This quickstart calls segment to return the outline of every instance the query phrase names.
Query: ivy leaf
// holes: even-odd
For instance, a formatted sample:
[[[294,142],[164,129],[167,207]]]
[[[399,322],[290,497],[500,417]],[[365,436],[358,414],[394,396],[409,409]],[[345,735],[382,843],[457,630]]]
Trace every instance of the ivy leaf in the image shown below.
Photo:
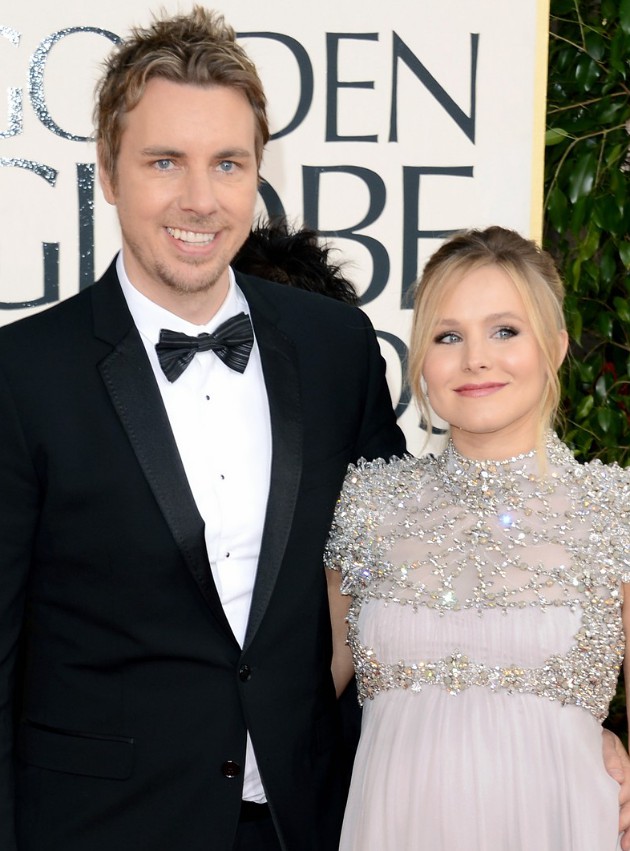
[[[577,311],[568,315],[567,320],[569,336],[579,344],[581,341],[583,325],[581,314]]]
[[[578,369],[581,381],[585,385],[589,385],[593,383],[594,377],[594,365],[590,362],[578,362]]]
[[[585,54],[578,59],[576,66],[575,75],[576,81],[581,88],[588,92],[599,78],[599,65],[589,56]]]
[[[608,388],[609,380],[605,374],[599,377],[595,385],[595,393],[601,401],[605,400],[608,392]]]
[[[596,159],[593,153],[589,151],[581,155],[574,167],[568,179],[569,193],[568,191],[569,199],[573,204],[580,198],[587,196],[591,191],[594,183],[596,166]]]
[[[621,0],[619,10],[619,22],[621,30],[626,34],[630,34],[630,0]]]
[[[591,213],[592,209],[592,200],[589,196],[585,195],[577,199],[571,211],[570,226],[572,233],[579,237],[583,228]],[[573,176],[573,171],[569,177],[569,183]]]
[[[615,197],[608,193],[597,198],[594,206],[593,215],[593,219],[598,228],[606,232],[619,234],[622,233],[623,213],[623,207],[620,205]]]
[[[602,252],[599,263],[601,276],[603,281],[608,284],[612,281],[616,270],[616,264],[610,244],[609,244],[603,252]]]
[[[610,98],[604,98],[597,106],[596,112],[597,114],[597,118],[602,125],[611,124],[614,122],[619,114],[624,112],[626,105],[618,100],[614,100]]]
[[[585,419],[590,413],[593,408],[594,404],[593,396],[589,395],[583,397],[577,408],[575,413],[576,419],[581,420]]]
[[[599,227],[594,227],[590,226],[580,245],[579,252],[580,259],[584,261],[590,259],[595,253],[599,245],[601,231]]]
[[[630,242],[626,241],[619,244],[619,255],[623,263],[626,268],[630,268]]]
[[[630,207],[628,203],[628,176],[619,168],[617,163],[610,175],[610,188],[618,205],[623,215]]]
[[[593,30],[589,30],[585,36],[585,45],[588,55],[593,59],[597,61],[601,60],[605,53],[606,46],[604,40],[600,34]]]
[[[624,79],[627,72],[627,34],[620,28],[613,37],[611,42],[610,57],[610,64],[614,70],[618,72]],[[627,6],[628,0],[625,0]]]
[[[597,328],[602,336],[603,337],[608,340],[612,339],[613,333],[613,316],[607,312],[600,312],[597,318]]]
[[[553,226],[558,233],[564,233],[568,225],[569,211],[569,206],[566,197],[559,187],[556,185],[550,194],[547,206],[547,211],[550,220]]]
[[[614,297],[613,303],[618,317],[621,322],[628,324],[630,324],[630,304],[626,298]]]
[[[609,166],[616,164],[622,154],[625,150],[625,146],[621,144],[617,144],[612,147],[608,152],[606,156],[606,164]]]
[[[572,136],[565,130],[561,128],[554,128],[556,127],[547,129],[545,136],[545,146],[552,146],[561,143]]]
[[[611,428],[613,421],[612,411],[608,408],[598,408],[596,416],[598,424],[604,434],[607,434]]]

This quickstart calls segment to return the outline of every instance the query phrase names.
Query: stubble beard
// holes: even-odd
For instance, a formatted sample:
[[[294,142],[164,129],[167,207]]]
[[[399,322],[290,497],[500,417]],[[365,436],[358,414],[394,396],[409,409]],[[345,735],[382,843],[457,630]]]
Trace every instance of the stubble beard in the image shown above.
[[[202,295],[211,291],[225,273],[236,252],[229,256],[218,255],[208,267],[205,275],[200,277],[192,276],[178,275],[175,267],[175,262],[171,265],[149,256],[138,244],[127,237],[126,242],[130,252],[149,280],[158,284],[179,297],[190,295]],[[208,260],[192,256],[179,260],[183,265],[194,271],[195,267],[204,265]]]
[[[219,263],[215,267],[208,269],[206,275],[198,279],[193,279],[177,276],[174,271],[164,264],[157,261],[153,265],[153,277],[172,292],[180,296],[206,293],[212,289],[227,270],[229,262]],[[191,268],[202,264],[192,257],[189,261],[183,261]]]

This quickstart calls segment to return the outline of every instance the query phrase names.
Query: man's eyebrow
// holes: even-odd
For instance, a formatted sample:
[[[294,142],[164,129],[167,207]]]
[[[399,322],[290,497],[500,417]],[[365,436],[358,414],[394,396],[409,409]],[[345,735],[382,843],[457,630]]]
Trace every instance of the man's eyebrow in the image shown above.
[[[185,155],[183,152],[176,149],[163,147],[148,147],[141,150],[141,154],[148,157],[169,158],[180,158]]]
[[[254,156],[254,152],[251,150],[243,148],[230,148],[218,152],[214,155],[216,159],[245,158],[250,158]]]
[[[183,151],[169,147],[149,146],[141,150],[141,154],[146,157],[167,158],[184,158],[187,154]],[[254,156],[253,151],[243,148],[236,147],[218,151],[213,155],[216,160],[235,158],[250,158]]]

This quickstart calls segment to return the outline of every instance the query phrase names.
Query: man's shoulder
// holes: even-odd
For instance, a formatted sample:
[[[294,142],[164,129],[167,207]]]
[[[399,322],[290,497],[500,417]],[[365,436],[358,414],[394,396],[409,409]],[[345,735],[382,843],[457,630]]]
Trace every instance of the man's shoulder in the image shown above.
[[[39,311],[0,327],[0,343],[10,342],[31,337],[38,337],[44,334],[66,333],[88,318],[92,318],[93,306],[93,293],[98,290],[111,288],[116,279],[111,277],[111,267],[100,279],[90,286]]]
[[[48,329],[52,330],[58,328],[61,324],[71,326],[80,312],[85,311],[89,301],[88,290],[81,292],[60,301],[38,312],[19,319],[0,327],[0,342],[23,337],[40,335]]]

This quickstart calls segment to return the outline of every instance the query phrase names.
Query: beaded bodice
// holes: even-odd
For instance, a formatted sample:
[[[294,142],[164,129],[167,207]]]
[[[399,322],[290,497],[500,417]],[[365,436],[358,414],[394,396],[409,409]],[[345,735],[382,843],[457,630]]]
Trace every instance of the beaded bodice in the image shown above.
[[[548,436],[544,466],[534,452],[501,462],[467,460],[450,444],[438,458],[364,462],[349,468],[327,548],[327,565],[343,570],[342,590],[353,597],[349,618],[349,636],[362,700],[394,687],[420,691],[426,684],[437,684],[454,693],[474,685],[525,692],[586,707],[600,719],[605,717],[624,651],[620,582],[630,580],[630,471],[596,462],[581,466],[554,434]],[[455,647],[443,658],[380,659],[378,647],[366,644],[361,633],[361,609],[377,602],[382,606],[400,605],[416,612],[431,610],[440,616],[472,609],[480,617],[513,617],[518,611],[532,607],[550,617],[565,608],[578,613],[578,627],[566,652],[553,653],[531,668],[518,663],[494,665],[472,658]]]

